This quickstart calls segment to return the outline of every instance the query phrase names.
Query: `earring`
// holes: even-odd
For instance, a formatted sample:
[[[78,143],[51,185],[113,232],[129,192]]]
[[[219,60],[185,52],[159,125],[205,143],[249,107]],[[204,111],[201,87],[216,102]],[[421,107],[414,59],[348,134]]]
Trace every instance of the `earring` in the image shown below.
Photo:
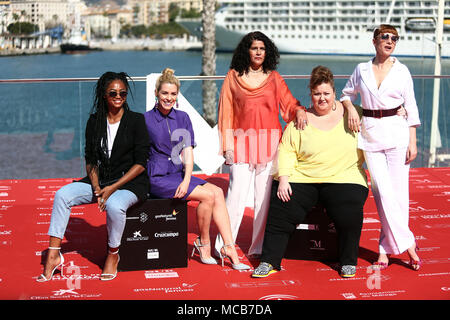
[[[158,104],[158,99],[159,98],[155,97],[155,106],[153,107],[157,108]]]
[[[176,108],[179,108],[178,98],[176,101]]]
[[[336,109],[336,101],[334,101],[334,106],[332,108],[333,111],[337,110]]]

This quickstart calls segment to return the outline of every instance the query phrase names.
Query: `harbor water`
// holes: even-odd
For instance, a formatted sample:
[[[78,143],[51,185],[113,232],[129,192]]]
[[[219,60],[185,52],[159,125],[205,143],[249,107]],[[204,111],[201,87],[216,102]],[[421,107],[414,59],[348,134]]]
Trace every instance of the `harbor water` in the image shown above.
[[[92,104],[94,81],[71,81],[0,83],[0,179],[11,179],[79,177],[84,175],[84,129]],[[73,55],[56,54],[4,57],[0,58],[1,79],[97,78],[106,71],[125,71],[132,77],[144,77],[151,73],[159,73],[166,67],[173,68],[178,76],[195,76],[201,74],[201,52],[191,51],[98,51],[85,54]],[[400,58],[415,77],[414,84],[422,125],[417,131],[419,155],[412,166],[419,167],[427,166],[432,107],[433,79],[420,78],[421,75],[432,75],[434,71],[434,59]],[[278,71],[283,75],[309,75],[314,66],[323,65],[329,67],[335,75],[350,75],[357,64],[368,60],[370,57],[347,56],[343,57],[310,55],[281,55]],[[450,92],[450,79],[441,79],[439,125],[442,150],[449,150],[450,125],[448,96]],[[182,80],[181,92],[198,111],[202,114],[202,96],[201,81]],[[132,110],[142,112],[146,111],[146,81],[134,81],[132,85],[132,93],[129,97],[129,103]],[[309,106],[310,102],[307,79],[288,79],[286,81],[293,95],[305,106]],[[228,70],[231,58],[231,53],[218,53],[216,60],[217,65],[216,74],[224,76]],[[445,58],[442,62],[442,75],[450,75],[450,61]],[[336,79],[337,98],[347,79]],[[217,80],[217,102],[223,80]]]

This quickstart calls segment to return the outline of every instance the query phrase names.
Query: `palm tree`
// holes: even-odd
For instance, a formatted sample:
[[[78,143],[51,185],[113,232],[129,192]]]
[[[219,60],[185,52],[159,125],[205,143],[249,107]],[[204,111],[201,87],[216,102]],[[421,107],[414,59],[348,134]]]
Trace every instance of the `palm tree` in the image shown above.
[[[209,76],[214,76],[216,72],[216,57],[215,50],[216,52],[215,33],[215,16],[216,0],[203,0],[202,25],[203,29],[202,40],[202,75]],[[215,125],[217,116],[216,107],[216,96],[217,88],[214,80],[205,80],[202,82],[203,98],[203,116],[208,123],[212,126]]]

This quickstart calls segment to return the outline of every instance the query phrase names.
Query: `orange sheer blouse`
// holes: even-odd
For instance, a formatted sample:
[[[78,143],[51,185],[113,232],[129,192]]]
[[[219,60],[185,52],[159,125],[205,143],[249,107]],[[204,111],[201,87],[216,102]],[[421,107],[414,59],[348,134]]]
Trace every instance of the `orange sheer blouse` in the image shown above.
[[[221,152],[223,153],[228,150],[234,150],[234,163],[264,164],[271,161],[276,153],[282,133],[282,129],[279,119],[279,113],[287,124],[294,119],[298,109],[303,108],[298,100],[293,96],[281,75],[276,71],[272,71],[266,79],[259,87],[253,88],[246,84],[234,69],[229,69],[221,89],[219,104],[218,126],[221,139]]]

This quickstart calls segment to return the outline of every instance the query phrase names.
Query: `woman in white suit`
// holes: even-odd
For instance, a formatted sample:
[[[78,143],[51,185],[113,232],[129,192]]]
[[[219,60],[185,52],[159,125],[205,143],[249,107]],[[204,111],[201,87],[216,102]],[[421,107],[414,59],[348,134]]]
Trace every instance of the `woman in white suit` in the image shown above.
[[[398,33],[394,26],[381,24],[374,32],[372,41],[376,50],[376,56],[368,62],[358,64],[342,92],[341,101],[349,111],[349,127],[355,131],[361,131],[358,140],[358,147],[364,151],[365,160],[371,177],[372,190],[381,222],[381,229],[378,261],[374,263],[374,268],[381,269],[387,268],[390,254],[397,255],[407,251],[410,258],[410,265],[412,269],[417,270],[421,267],[421,261],[417,254],[417,248],[415,238],[408,225],[409,221],[409,172],[410,164],[415,158],[417,154],[416,137],[416,129],[420,124],[418,110],[414,94],[412,77],[407,67],[391,56],[399,39]],[[363,117],[361,121],[352,103],[359,92],[363,109]],[[398,111],[403,104],[407,117],[399,116]]]

